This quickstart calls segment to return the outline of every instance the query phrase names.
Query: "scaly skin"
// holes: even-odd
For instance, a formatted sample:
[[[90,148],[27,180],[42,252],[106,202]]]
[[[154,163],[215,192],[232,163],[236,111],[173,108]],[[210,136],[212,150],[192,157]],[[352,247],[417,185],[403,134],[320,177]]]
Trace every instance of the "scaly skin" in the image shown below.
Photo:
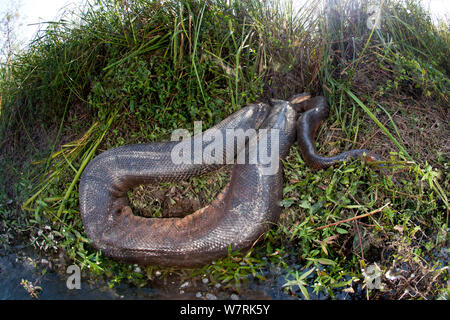
[[[209,205],[183,218],[146,218],[133,215],[127,200],[127,191],[137,185],[182,180],[218,169],[222,164],[172,164],[171,151],[178,142],[169,142],[123,146],[100,154],[88,164],[82,175],[79,191],[80,209],[85,230],[93,245],[107,256],[129,262],[167,266],[183,266],[188,267],[206,264],[226,255],[230,244],[233,250],[249,248],[277,221],[281,212],[280,202],[282,198],[283,176],[281,160],[286,157],[297,136],[300,149],[307,163],[316,169],[324,168],[344,159],[368,152],[367,150],[350,151],[336,157],[326,158],[317,156],[313,141],[318,127],[328,115],[328,107],[324,98],[317,97],[309,100],[309,94],[295,96],[288,101],[274,100],[272,108],[265,104],[249,105],[202,134],[207,135],[218,129],[224,138],[226,129],[279,129],[279,169],[273,174],[264,174],[266,167],[260,160],[253,164],[235,164],[228,184],[217,198]],[[251,143],[237,152],[251,152],[257,145]],[[201,141],[201,133],[191,138],[192,146]],[[307,110],[303,117],[296,122],[297,112]],[[267,155],[271,154],[273,145],[267,143]],[[203,149],[208,143],[199,144]],[[224,144],[224,151],[231,146]]]
[[[365,159],[368,161],[377,161],[381,160],[379,156],[366,149],[358,149],[347,151],[332,157],[325,157],[318,155],[314,143],[318,128],[329,115],[329,107],[324,97],[318,96],[302,103],[297,109],[297,111],[305,111],[303,115],[297,120],[297,143],[303,159],[310,168],[318,170],[326,168],[350,158],[356,158],[365,155]]]

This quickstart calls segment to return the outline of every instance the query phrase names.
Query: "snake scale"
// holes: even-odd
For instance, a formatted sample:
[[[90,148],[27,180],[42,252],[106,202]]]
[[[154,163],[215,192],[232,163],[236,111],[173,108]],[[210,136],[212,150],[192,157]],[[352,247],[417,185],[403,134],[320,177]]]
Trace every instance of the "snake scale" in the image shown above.
[[[377,156],[364,149],[352,150],[333,157],[322,157],[317,154],[314,143],[317,130],[329,113],[329,108],[324,97],[310,98],[309,94],[300,94],[286,101],[273,99],[272,106],[262,103],[249,105],[236,112],[212,128],[190,138],[191,146],[206,147],[205,137],[213,130],[219,131],[225,138],[227,129],[279,129],[279,166],[275,174],[262,174],[266,164],[259,160],[255,163],[237,164],[233,166],[230,181],[223,190],[211,204],[182,218],[147,218],[134,215],[128,205],[127,191],[138,185],[182,180],[217,170],[224,164],[210,162],[185,164],[174,164],[171,160],[171,150],[180,142],[175,141],[122,146],[102,153],[89,162],[82,175],[79,187],[80,210],[85,230],[94,247],[107,256],[124,261],[145,265],[178,266],[190,267],[209,263],[226,255],[230,245],[233,250],[250,248],[277,220],[281,212],[283,177],[281,160],[285,158],[296,139],[303,158],[311,168],[321,169],[348,158],[366,154],[369,160],[378,160]],[[230,147],[237,154],[244,152],[248,155],[255,144],[247,143],[241,148],[223,142],[224,156]],[[271,152],[272,144],[267,142],[267,155]],[[303,111],[301,118],[296,115]]]

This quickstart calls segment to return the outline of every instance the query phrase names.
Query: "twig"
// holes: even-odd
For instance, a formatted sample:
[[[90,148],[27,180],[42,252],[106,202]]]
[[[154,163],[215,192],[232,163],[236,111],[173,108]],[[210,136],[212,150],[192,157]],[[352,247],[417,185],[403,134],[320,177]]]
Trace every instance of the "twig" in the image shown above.
[[[357,216],[343,220],[333,223],[323,226],[319,227],[315,229],[316,231],[319,230],[332,226],[347,222],[359,219],[372,215],[381,211],[391,204],[390,203],[390,201],[383,206],[375,210],[368,213]]]
[[[354,221],[355,225],[358,235],[360,247],[361,253],[361,258],[364,262],[365,259],[364,257],[364,253],[363,246],[361,236],[358,224],[358,221],[356,220]]]

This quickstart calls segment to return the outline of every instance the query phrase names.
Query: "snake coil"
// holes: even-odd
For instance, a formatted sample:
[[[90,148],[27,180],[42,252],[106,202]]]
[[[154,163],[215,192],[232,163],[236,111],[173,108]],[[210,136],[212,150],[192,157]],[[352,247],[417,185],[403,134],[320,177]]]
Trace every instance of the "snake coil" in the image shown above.
[[[307,164],[314,169],[321,169],[348,158],[365,154],[369,155],[369,160],[379,158],[366,150],[352,150],[330,158],[318,156],[313,143],[320,124],[328,117],[329,108],[324,97],[309,98],[307,94],[295,96],[288,101],[274,100],[272,107],[264,103],[250,105],[233,114],[212,128],[191,138],[190,146],[200,145],[203,151],[207,145],[204,138],[210,136],[213,130],[218,131],[225,137],[227,129],[279,129],[278,149],[280,162],[276,174],[263,174],[266,164],[261,162],[234,165],[229,183],[211,204],[183,218],[146,218],[133,215],[127,200],[127,191],[138,185],[182,180],[216,170],[223,165],[205,161],[201,164],[174,164],[171,158],[171,152],[178,142],[166,142],[123,146],[104,152],[92,160],[83,172],[79,188],[80,209],[85,230],[94,247],[107,256],[127,262],[168,266],[196,266],[208,263],[227,254],[230,245],[233,250],[250,248],[277,220],[281,212],[280,202],[282,198],[283,178],[281,160],[285,158],[296,138],[302,155]],[[248,144],[237,150],[228,143],[223,143],[223,155],[232,150],[249,153],[256,144]],[[267,154],[271,154],[274,145],[267,143]],[[302,117],[297,120],[297,113],[305,111]]]

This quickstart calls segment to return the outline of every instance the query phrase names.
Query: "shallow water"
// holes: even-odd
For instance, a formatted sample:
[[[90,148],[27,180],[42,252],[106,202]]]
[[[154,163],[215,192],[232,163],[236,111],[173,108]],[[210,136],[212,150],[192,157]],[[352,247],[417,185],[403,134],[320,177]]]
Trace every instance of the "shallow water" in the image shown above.
[[[265,273],[266,280],[262,281],[256,278],[248,280],[239,293],[224,288],[220,285],[213,285],[199,281],[182,281],[177,277],[159,277],[143,288],[139,288],[129,284],[120,284],[111,289],[104,280],[85,280],[81,276],[81,289],[68,289],[66,283],[70,274],[66,275],[55,272],[50,269],[41,266],[40,259],[34,253],[32,249],[19,247],[12,253],[0,255],[0,300],[24,299],[28,300],[33,299],[21,283],[23,279],[43,289],[37,291],[37,297],[42,300],[65,299],[75,300],[77,299],[90,300],[94,299],[111,300],[117,299],[122,300],[161,299],[168,300],[175,299],[180,300],[187,299],[200,300],[229,299],[256,300],[281,300],[300,299],[290,295],[285,291],[281,289],[286,280],[282,270],[274,268]],[[311,299],[329,299],[329,295],[323,294],[316,295],[310,291]],[[349,299],[349,296],[341,296],[340,299]]]
[[[90,285],[82,285],[81,290],[69,290],[66,285],[66,280],[56,273],[49,271],[42,273],[43,268],[36,267],[31,255],[23,255],[19,253],[11,253],[0,256],[0,300],[17,299],[24,299],[26,300],[33,299],[21,284],[22,279],[27,280],[37,286],[43,288],[38,294],[39,299],[115,299],[114,292],[102,291]]]
[[[285,272],[279,268],[274,266],[264,272],[265,281],[255,278],[248,279],[239,292],[224,288],[219,284],[213,285],[205,278],[196,281],[182,280],[177,276],[158,276],[146,286],[139,288],[131,284],[123,283],[110,288],[105,280],[94,280],[84,279],[81,275],[81,289],[69,289],[66,283],[70,274],[65,275],[53,271],[49,268],[42,265],[41,260],[34,252],[32,248],[26,247],[16,247],[14,252],[0,254],[0,300],[27,300],[34,299],[21,283],[23,279],[43,289],[37,291],[37,297],[42,300],[141,300],[145,299],[156,300],[182,300],[186,299],[195,300],[284,300],[301,299],[303,295],[291,295],[281,288],[287,281]],[[343,300],[353,300],[364,299],[364,293],[360,285],[356,285],[353,295],[339,290],[333,290],[336,299]],[[311,300],[322,300],[331,299],[330,295],[325,292],[313,293],[311,287],[307,287]],[[448,265],[448,248],[442,248],[436,255],[444,265]]]
[[[152,287],[147,286],[142,288],[138,288],[127,284],[120,284],[111,289],[105,281],[99,280],[95,282],[81,280],[81,289],[68,289],[66,284],[68,276],[62,275],[40,266],[40,259],[36,257],[31,249],[21,248],[16,248],[16,252],[0,255],[0,300],[23,299],[27,300],[33,299],[21,283],[23,279],[43,289],[36,291],[38,298],[43,300],[54,299],[89,299],[129,299],[133,300],[146,299],[253,299],[292,299],[289,295],[279,289],[283,283],[273,277],[261,284],[259,280],[250,281],[248,288],[243,289],[239,295],[231,292],[220,287],[186,281],[181,284],[179,278],[162,278],[152,282]]]

